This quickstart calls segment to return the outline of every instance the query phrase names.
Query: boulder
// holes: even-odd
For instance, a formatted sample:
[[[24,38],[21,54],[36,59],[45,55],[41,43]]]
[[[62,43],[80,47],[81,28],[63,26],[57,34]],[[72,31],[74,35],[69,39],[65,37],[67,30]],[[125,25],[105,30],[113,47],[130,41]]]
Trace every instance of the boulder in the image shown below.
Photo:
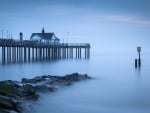
[[[16,99],[5,96],[0,95],[0,107],[1,109],[12,110],[19,112],[21,111],[20,101],[16,100]]]
[[[49,77],[51,76],[47,76],[45,75],[43,76],[39,76],[35,77],[32,79],[22,78],[22,83],[31,83],[35,84],[46,80],[51,78]]]
[[[37,82],[33,79],[22,78],[22,83],[35,83]]]
[[[29,99],[33,100],[37,100],[39,97],[38,92],[52,92],[56,90],[57,88],[61,88],[62,86],[66,86],[70,85],[74,82],[82,80],[90,79],[90,78],[87,74],[83,74],[73,73],[68,75],[62,76],[56,76],[48,75],[38,76],[31,79],[23,78],[22,77],[22,82],[14,81],[10,80],[2,81],[0,83],[0,113],[20,113],[23,109],[25,106],[22,107],[23,104],[20,102],[23,102],[25,99],[26,101]]]
[[[86,74],[81,75],[83,74],[73,73],[65,76],[64,76],[61,78],[60,79],[70,82],[76,81],[89,79],[88,75]]]
[[[22,112],[17,112],[13,110],[11,110],[0,108],[0,113],[20,113]]]
[[[36,99],[37,100],[39,96],[36,92],[36,91],[32,85],[26,84],[27,85],[23,85],[21,89],[20,88],[21,96],[27,99],[34,99],[35,100]]]
[[[34,88],[36,91],[43,92],[51,92],[55,91],[56,88],[55,87],[51,87],[47,85],[35,85]]]
[[[12,86],[16,88],[19,88],[21,86],[19,84],[21,83],[17,81],[8,80],[4,80],[6,81],[1,81],[0,84],[7,84]]]

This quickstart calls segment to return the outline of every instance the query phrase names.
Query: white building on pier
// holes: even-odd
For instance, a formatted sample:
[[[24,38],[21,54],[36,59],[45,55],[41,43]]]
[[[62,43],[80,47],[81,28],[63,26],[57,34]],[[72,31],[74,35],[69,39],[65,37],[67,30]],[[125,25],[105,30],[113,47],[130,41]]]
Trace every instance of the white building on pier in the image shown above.
[[[60,39],[56,37],[55,33],[45,33],[44,27],[42,30],[42,33],[32,33],[31,37],[30,38],[31,41],[43,43],[54,44],[58,44],[60,41]]]

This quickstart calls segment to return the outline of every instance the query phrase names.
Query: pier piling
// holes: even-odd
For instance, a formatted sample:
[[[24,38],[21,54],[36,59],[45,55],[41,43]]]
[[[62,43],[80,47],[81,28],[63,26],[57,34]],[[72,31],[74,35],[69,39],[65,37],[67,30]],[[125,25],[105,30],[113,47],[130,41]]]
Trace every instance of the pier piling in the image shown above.
[[[72,58],[80,59],[82,58],[89,59],[90,55],[90,44],[86,43],[81,43],[83,44],[77,43],[68,43],[50,44],[40,43],[29,41],[23,41],[25,40],[18,41],[10,39],[0,39],[0,47],[2,51],[2,62],[3,64],[7,63],[24,62],[31,61],[32,58],[32,61],[43,60],[60,59],[67,59],[69,58],[74,59]]]

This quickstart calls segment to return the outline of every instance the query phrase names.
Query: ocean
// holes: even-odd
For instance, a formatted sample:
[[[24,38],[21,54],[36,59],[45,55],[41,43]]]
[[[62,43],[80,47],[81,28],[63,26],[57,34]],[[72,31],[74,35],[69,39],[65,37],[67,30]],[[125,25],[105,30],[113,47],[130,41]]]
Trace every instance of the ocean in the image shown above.
[[[35,62],[12,64],[6,64],[4,65],[0,64],[0,80],[7,80],[9,79],[14,80],[18,80],[20,81],[22,77],[28,78],[32,78],[36,76],[43,75],[57,75],[61,76],[72,73],[77,72],[83,74],[87,73],[93,79],[85,81],[77,82],[70,86],[62,88],[55,92],[51,93],[43,93],[38,101],[32,102],[30,106],[31,110],[30,113],[91,113],[150,113],[150,62],[149,57],[150,59],[150,54],[146,53],[142,53],[141,58],[141,68],[135,68],[134,59],[138,56],[136,52],[134,53],[136,54],[119,52],[117,53],[92,53],[90,59],[66,59],[51,61]]]

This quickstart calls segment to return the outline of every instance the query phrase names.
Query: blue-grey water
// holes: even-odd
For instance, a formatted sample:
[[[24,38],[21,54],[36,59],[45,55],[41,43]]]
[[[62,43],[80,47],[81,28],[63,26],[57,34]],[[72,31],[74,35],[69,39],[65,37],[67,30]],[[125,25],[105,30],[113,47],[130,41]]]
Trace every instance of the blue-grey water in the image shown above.
[[[138,68],[136,69],[134,65],[134,60],[137,54],[122,53],[103,53],[99,54],[92,54],[90,59],[88,60],[83,59],[79,60],[74,59],[72,60],[62,60],[47,62],[36,62],[20,64],[16,64],[0,65],[0,80],[5,80],[9,79],[16,80],[21,80],[22,77],[31,78],[38,75],[50,74],[53,75],[60,75],[60,76],[71,73],[75,72],[82,73],[86,73],[93,77],[94,79],[81,82],[75,83],[71,86],[60,89],[54,93],[50,93],[42,94],[39,101],[33,102],[30,108],[32,109],[31,113],[150,113],[150,55],[146,53],[142,53],[142,64],[140,69]]]

